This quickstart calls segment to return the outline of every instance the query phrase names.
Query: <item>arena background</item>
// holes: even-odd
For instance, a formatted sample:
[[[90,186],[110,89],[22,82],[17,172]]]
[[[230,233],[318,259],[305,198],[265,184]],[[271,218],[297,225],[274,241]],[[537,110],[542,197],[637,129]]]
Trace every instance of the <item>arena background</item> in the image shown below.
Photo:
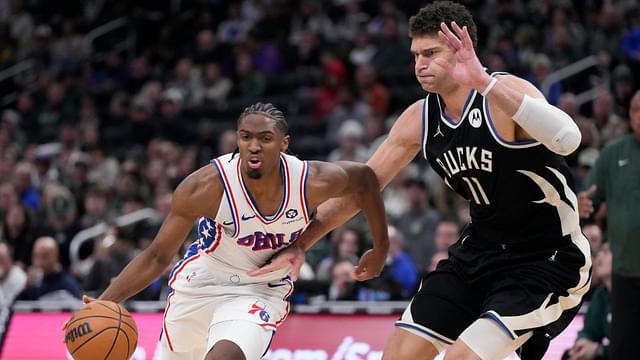
[[[283,110],[291,126],[292,152],[306,159],[366,161],[403,108],[423,96],[414,78],[406,20],[425,3],[420,1],[350,0],[166,0],[92,1],[0,0],[0,241],[9,244],[11,262],[24,273],[21,288],[0,292],[0,359],[64,358],[61,325],[70,310],[80,307],[80,293],[98,294],[134,255],[148,245],[168,211],[172,190],[186,175],[219,154],[233,151],[236,142],[233,126],[243,108],[257,101],[271,102]],[[393,322],[416,287],[419,275],[428,272],[468,219],[468,205],[444,186],[424,160],[416,159],[384,192],[390,222],[399,230],[382,278],[359,285],[344,278],[344,264],[352,263],[371,244],[364,220],[359,216],[321,241],[310,253],[292,300],[294,314],[277,334],[269,359],[377,359]],[[491,71],[507,71],[526,78],[541,89],[549,101],[574,117],[584,135],[579,150],[566,159],[574,171],[577,188],[604,145],[628,132],[627,111],[639,79],[640,15],[636,1],[579,1],[471,0],[462,2],[472,10],[479,32],[478,55]],[[167,288],[166,274],[128,304],[140,324],[142,349],[135,359],[152,359]],[[65,275],[52,291],[42,292],[43,271],[32,263],[32,245],[40,237],[53,237],[60,248],[53,268]],[[554,343],[546,358],[555,359],[572,344],[583,320],[581,316]],[[191,233],[184,245],[195,240]]]

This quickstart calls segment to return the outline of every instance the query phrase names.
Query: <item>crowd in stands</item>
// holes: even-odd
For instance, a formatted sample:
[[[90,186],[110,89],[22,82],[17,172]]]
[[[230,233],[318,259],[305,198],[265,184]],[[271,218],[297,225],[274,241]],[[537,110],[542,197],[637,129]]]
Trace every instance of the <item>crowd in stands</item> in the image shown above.
[[[258,101],[272,103],[284,111],[291,126],[293,152],[306,159],[366,161],[404,107],[424,96],[414,77],[407,28],[408,17],[422,5],[417,1],[367,0],[280,0],[90,1],[0,0],[0,285],[0,304],[9,304],[16,299],[66,298],[99,293],[136,253],[148,245],[170,207],[172,190],[184,177],[214,157],[235,150],[235,121],[245,107]],[[627,119],[630,97],[640,81],[640,6],[634,1],[584,1],[466,0],[479,26],[478,54],[489,71],[507,71],[524,77],[545,91],[548,100],[573,116],[583,134],[580,149],[566,159],[575,171],[577,188],[596,159],[602,146],[629,132]],[[330,234],[309,253],[295,300],[404,300],[413,293],[420,275],[433,269],[469,219],[467,202],[448,190],[424,161],[416,161],[395,179],[384,193],[390,224],[389,260],[381,278],[356,284],[348,273],[371,241],[360,216]],[[554,71],[593,55],[598,64],[575,76],[552,83],[544,80]],[[106,229],[72,255],[72,240],[82,231],[102,223]],[[161,300],[167,295],[166,273],[135,299]],[[156,210],[154,218],[121,227],[122,218],[146,208]],[[590,224],[594,251],[604,242],[601,224]],[[580,93],[598,87],[592,99],[584,100]]]

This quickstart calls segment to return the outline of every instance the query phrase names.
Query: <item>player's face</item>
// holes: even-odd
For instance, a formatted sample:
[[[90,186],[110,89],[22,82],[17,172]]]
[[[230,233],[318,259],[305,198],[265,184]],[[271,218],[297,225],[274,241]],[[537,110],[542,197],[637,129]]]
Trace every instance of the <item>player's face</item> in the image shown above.
[[[629,112],[629,119],[631,128],[637,140],[640,142],[640,93],[636,93],[638,94],[634,95],[631,101]]]
[[[261,114],[249,114],[239,121],[237,133],[237,141],[241,162],[242,171],[251,178],[258,179],[264,174],[279,168],[280,153],[286,151],[289,141],[289,137],[284,135],[277,127],[275,120]]]
[[[437,58],[444,58],[449,61],[453,58],[453,54],[447,45],[436,35],[426,35],[412,38],[411,45],[411,51],[414,56],[415,65],[415,75],[423,90],[431,92],[437,92],[447,85],[450,80],[448,75],[445,69],[432,61]]]

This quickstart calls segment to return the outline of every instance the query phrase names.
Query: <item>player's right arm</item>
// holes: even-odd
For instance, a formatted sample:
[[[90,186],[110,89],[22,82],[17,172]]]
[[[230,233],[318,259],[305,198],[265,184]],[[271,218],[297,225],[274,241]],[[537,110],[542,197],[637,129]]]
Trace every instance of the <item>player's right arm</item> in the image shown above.
[[[412,161],[420,150],[422,141],[422,113],[424,100],[419,100],[408,107],[400,116],[390,131],[388,136],[367,162],[368,166],[375,172],[381,190],[396,176],[399,171]],[[356,205],[358,203],[350,196],[340,198],[330,199],[319,206],[316,217],[319,221],[312,222],[297,242],[305,252],[327,233],[346,222],[360,210]]]
[[[186,178],[176,189],[172,198],[171,210],[151,244],[131,261],[111,283],[105,291],[100,295],[99,299],[120,302],[138,293],[150,284],[170,265],[173,258],[197,219],[203,215],[214,219],[223,190],[216,171],[211,167],[214,165],[206,165]]]

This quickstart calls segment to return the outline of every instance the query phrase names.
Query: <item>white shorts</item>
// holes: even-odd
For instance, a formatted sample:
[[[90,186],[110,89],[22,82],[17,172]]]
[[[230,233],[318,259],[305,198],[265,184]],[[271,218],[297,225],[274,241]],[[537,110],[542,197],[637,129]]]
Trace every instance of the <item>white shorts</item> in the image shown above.
[[[205,354],[220,340],[230,340],[240,347],[248,360],[258,360],[266,351],[275,330],[287,317],[289,310],[288,298],[293,290],[293,282],[287,278],[274,283],[256,283],[232,285],[228,283],[221,285],[218,279],[231,277],[235,274],[226,274],[224,270],[212,269],[206,259],[196,258],[178,268],[170,280],[170,285],[173,291],[168,297],[164,317],[161,342],[164,350],[176,355],[183,353],[181,358],[189,358],[186,353],[195,353],[196,358],[203,359]],[[160,359],[171,359],[175,358],[168,354]]]

